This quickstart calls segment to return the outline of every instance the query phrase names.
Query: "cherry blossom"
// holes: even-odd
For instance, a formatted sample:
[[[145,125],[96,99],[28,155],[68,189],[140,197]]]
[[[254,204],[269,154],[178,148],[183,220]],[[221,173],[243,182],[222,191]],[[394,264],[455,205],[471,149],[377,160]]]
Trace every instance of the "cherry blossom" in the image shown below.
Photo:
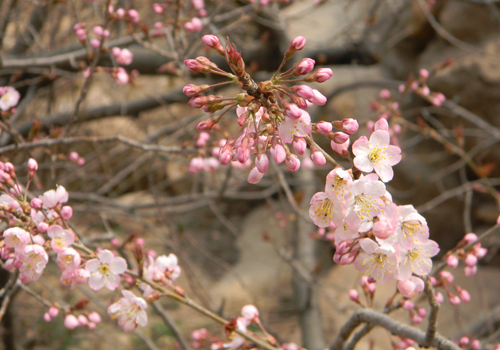
[[[393,171],[392,167],[400,162],[401,158],[401,148],[389,144],[390,136],[389,132],[384,130],[377,130],[372,133],[369,140],[363,136],[354,142],[352,149],[356,157],[354,159],[354,165],[360,170],[364,172],[370,172],[374,170],[380,177],[383,182],[387,182],[393,179]]]
[[[415,208],[411,205],[406,205],[404,206],[399,206],[400,215],[398,225],[396,231],[397,236],[402,247],[406,249],[411,249],[415,243],[416,244],[425,242],[429,236],[429,230],[425,218],[419,214]]]
[[[435,241],[429,240],[423,244],[416,245],[410,250],[400,249],[399,256],[398,279],[404,281],[410,278],[413,273],[421,276],[426,275],[432,270],[432,262],[431,258],[439,252],[438,244]]]
[[[291,143],[293,140],[293,136],[304,137],[311,133],[312,128],[311,125],[311,119],[309,113],[304,110],[303,109],[300,118],[296,119],[285,117],[285,120],[279,125],[278,132],[280,137],[283,142],[287,143]]]
[[[48,236],[52,239],[51,242],[51,248],[57,253],[61,253],[65,251],[68,247],[74,243],[75,236],[72,232],[68,230],[64,230],[61,226],[57,225],[53,225],[48,228],[47,232]]]
[[[359,241],[362,251],[354,263],[355,268],[365,272],[365,274],[382,284],[386,284],[394,278],[397,273],[397,260],[394,247],[389,245],[385,245],[379,246],[377,243],[370,239],[366,238]]]
[[[310,204],[309,215],[314,223],[319,227],[329,227],[332,221],[338,227],[342,222],[344,213],[343,212],[343,207],[342,203],[335,196],[330,196],[324,192],[317,192],[311,199]]]
[[[58,186],[56,190],[50,190],[44,193],[41,197],[42,202],[44,207],[50,209],[54,208],[58,205],[65,204],[68,200],[68,194],[66,190],[63,186]]]
[[[404,281],[398,281],[397,283],[397,287],[400,292],[404,297],[409,298],[415,297],[419,292],[423,291],[424,287],[424,283],[421,278],[415,277],[410,277],[410,278]]]
[[[5,245],[7,248],[14,249],[18,253],[23,253],[30,240],[30,234],[26,231],[22,229],[17,227],[6,229],[3,234]]]
[[[57,262],[60,269],[65,270],[71,271],[76,269],[80,266],[81,260],[80,254],[74,249],[72,248],[68,248],[58,254],[57,257]]]
[[[3,112],[4,111],[8,110],[17,105],[20,98],[20,94],[17,90],[12,87],[8,86],[10,87],[0,87],[0,108]]]
[[[48,255],[41,245],[33,244],[35,245],[27,245],[24,251],[21,255],[20,260],[23,264],[19,267],[20,275],[20,279],[22,283],[25,283],[38,280],[43,272],[48,261]]]
[[[127,290],[123,290],[122,293],[123,297],[117,302],[109,306],[107,310],[112,319],[118,319],[118,324],[123,328],[124,332],[131,332],[136,329],[139,324],[142,327],[146,326],[148,320],[146,311],[143,311],[147,308],[147,304],[143,298],[137,297],[131,292]]]
[[[127,265],[125,259],[119,257],[115,257],[111,251],[107,250],[103,250],[98,253],[98,259],[92,259],[86,262],[85,268],[90,274],[89,283],[90,288],[96,291],[105,286],[110,290],[116,289],[120,283],[120,274],[126,271]]]

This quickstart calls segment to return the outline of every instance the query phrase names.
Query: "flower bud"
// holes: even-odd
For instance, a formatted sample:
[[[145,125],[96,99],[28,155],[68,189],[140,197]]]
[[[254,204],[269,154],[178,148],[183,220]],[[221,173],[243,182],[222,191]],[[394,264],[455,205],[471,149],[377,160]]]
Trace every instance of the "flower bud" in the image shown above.
[[[220,54],[224,56],[224,49],[220,42],[220,41],[217,36],[213,35],[205,35],[201,38],[205,45],[206,45],[211,48],[212,48],[218,52]]]
[[[440,292],[438,292],[435,294],[436,300],[439,304],[443,303],[444,299],[444,297],[442,293]]]
[[[44,321],[46,322],[50,322],[51,320],[51,315],[50,317],[49,313],[45,313],[43,316]]]
[[[299,51],[303,49],[306,43],[306,39],[302,36],[298,36],[292,40],[285,54],[285,59],[289,59],[296,51]]]
[[[77,319],[74,315],[70,314],[66,316],[64,320],[64,326],[69,329],[72,330],[78,327],[79,325],[79,323]]]
[[[90,312],[87,316],[88,319],[92,322],[96,324],[100,323],[101,322],[101,318],[99,314],[96,312]]]
[[[477,270],[477,265],[473,265],[475,266],[466,266],[464,270],[464,274],[467,276],[472,276],[476,274]]]
[[[281,144],[277,143],[273,145],[272,146],[270,150],[271,157],[274,159],[277,164],[280,164],[285,161],[286,157],[286,152],[284,148]]]
[[[217,122],[213,119],[211,118],[200,122],[197,126],[197,130],[201,132],[202,131],[209,131],[213,128],[216,123]]]
[[[314,164],[318,166],[322,166],[322,165],[326,164],[326,159],[323,153],[317,150],[312,152],[310,157]]]
[[[57,316],[59,312],[58,308],[54,307],[51,307],[48,312],[48,314],[52,317],[57,317]]]
[[[313,97],[309,101],[316,105],[321,106],[325,105],[327,101],[327,98],[317,90],[315,89],[313,89]]]
[[[329,135],[329,138],[334,142],[337,144],[343,144],[349,140],[349,135],[343,132],[336,132],[334,133]]]
[[[478,239],[477,235],[473,233],[469,233],[465,235],[463,239],[464,244],[470,244],[474,242]]]
[[[427,79],[429,77],[429,73],[428,70],[424,69],[421,69],[419,72],[420,77],[425,78],[423,79]]]
[[[351,118],[347,118],[342,120],[342,124],[341,128],[343,132],[349,135],[351,135],[358,131],[359,125],[357,121],[357,120]]]
[[[456,306],[460,304],[461,302],[460,298],[457,296],[450,293],[448,293],[448,298],[451,305]]]
[[[352,301],[359,303],[359,293],[354,289],[350,289],[349,292],[349,296]]]
[[[35,173],[38,169],[38,164],[36,160],[32,158],[31,157],[28,161],[27,167],[29,172],[29,176],[32,177],[33,177]]]
[[[39,222],[37,226],[37,230],[42,233],[46,232],[49,226],[48,224],[44,222]]]
[[[79,315],[77,319],[80,326],[86,326],[88,323],[88,319],[83,315]]]
[[[472,341],[471,345],[471,349],[474,350],[478,350],[480,347],[480,341],[476,339],[477,340]]]
[[[455,286],[455,288],[458,294],[458,297],[464,302],[469,302],[471,298],[470,299],[470,295],[467,290],[461,288],[457,286]]]
[[[37,209],[41,209],[43,205],[43,203],[41,199],[37,198],[33,198],[30,203],[32,207],[32,208]]]
[[[301,62],[296,65],[296,67],[293,71],[293,75],[295,76],[299,76],[309,74],[314,68],[315,62],[316,61],[310,58],[303,58]]]
[[[291,171],[297,171],[300,167],[300,161],[297,156],[293,155],[295,154],[291,154],[287,156],[285,160],[285,166]]]
[[[298,137],[294,137],[292,143],[292,147],[299,155],[303,155],[304,154],[307,147],[307,143],[304,138]]]
[[[459,341],[459,345],[462,347],[464,347],[468,345],[470,341],[469,338],[464,336],[465,337],[462,337]]]
[[[292,119],[298,119],[302,116],[303,110],[299,108],[296,104],[292,104],[288,103],[285,106],[285,114]]]
[[[382,99],[386,100],[390,99],[391,95],[391,94],[388,89],[384,89],[382,90],[381,90],[379,95]]]
[[[61,216],[64,220],[68,220],[71,219],[72,215],[73,215],[73,211],[71,206],[63,206],[61,210]]]
[[[475,266],[477,264],[477,260],[478,260],[476,256],[472,254],[467,254],[465,259],[464,261],[467,266]]]
[[[413,314],[410,318],[410,321],[414,324],[420,324],[422,322],[422,318],[418,315],[417,314]]]
[[[332,131],[333,128],[332,123],[324,121],[319,121],[321,122],[316,123],[315,128],[316,132],[319,134],[327,135],[328,134]]]
[[[452,255],[448,256],[447,261],[446,259],[447,265],[451,268],[456,268],[458,265],[459,261],[457,257],[455,255],[451,254]]]
[[[413,310],[415,306],[414,303],[409,300],[405,300],[402,305],[403,309],[408,311]]]
[[[266,155],[268,154],[258,154],[255,160],[255,164],[259,172],[264,174],[265,173],[267,172],[269,164],[269,157]]]
[[[262,178],[264,174],[260,172],[259,171],[256,166],[254,166],[249,173],[247,180],[249,183],[254,184],[258,183]]]
[[[241,314],[246,320],[251,321],[259,317],[259,312],[257,308],[253,305],[247,305],[243,307],[241,311]]]
[[[427,312],[424,308],[420,307],[416,307],[416,310],[419,315],[419,316],[423,318],[427,316]]]

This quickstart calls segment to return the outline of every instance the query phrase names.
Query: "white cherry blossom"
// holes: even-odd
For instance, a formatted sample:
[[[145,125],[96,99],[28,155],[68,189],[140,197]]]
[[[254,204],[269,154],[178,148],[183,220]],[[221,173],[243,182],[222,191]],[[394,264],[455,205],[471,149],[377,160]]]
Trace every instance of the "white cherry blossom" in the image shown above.
[[[147,304],[143,298],[137,297],[131,292],[127,290],[123,290],[122,293],[123,297],[117,302],[108,307],[108,314],[114,319],[118,319],[118,324],[123,328],[124,332],[131,332],[136,329],[139,324],[142,327],[146,326],[148,318],[145,309],[147,308]]]
[[[90,288],[96,291],[101,289],[104,286],[110,290],[116,289],[120,283],[120,274],[126,271],[127,266],[126,261],[120,257],[115,257],[111,251],[107,250],[103,250],[98,253],[98,259],[92,259],[86,262],[85,269],[90,272],[89,283]]]

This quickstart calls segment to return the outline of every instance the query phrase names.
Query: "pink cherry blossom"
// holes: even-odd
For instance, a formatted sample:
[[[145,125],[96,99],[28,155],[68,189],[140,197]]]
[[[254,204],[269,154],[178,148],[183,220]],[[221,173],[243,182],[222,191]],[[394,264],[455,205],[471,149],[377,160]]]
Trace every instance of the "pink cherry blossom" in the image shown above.
[[[147,308],[147,304],[143,298],[137,297],[131,292],[127,290],[123,290],[122,293],[123,297],[117,302],[108,307],[108,314],[114,319],[118,319],[118,324],[123,328],[124,332],[132,332],[139,325],[142,327],[146,326],[147,322],[147,314],[145,310]]]
[[[64,326],[69,329],[72,330],[78,327],[79,325],[78,319],[74,316],[74,315],[70,314],[66,316],[64,320]]]
[[[18,104],[20,98],[20,94],[17,90],[12,87],[8,86],[10,87],[1,87],[0,90],[1,97],[0,98],[0,109],[4,111],[8,110],[14,107]]]
[[[264,174],[260,172],[256,166],[254,166],[251,170],[248,175],[247,181],[252,184],[255,184],[259,182],[262,178]]]
[[[365,176],[358,180],[354,181],[351,191],[352,195],[349,199],[348,207],[353,209],[362,220],[369,219],[379,215],[386,206],[383,196],[386,194],[385,184],[378,180],[377,174],[370,174]]]
[[[377,130],[372,133],[369,140],[363,136],[354,142],[352,149],[356,157],[354,159],[354,165],[360,170],[364,172],[370,172],[374,170],[380,177],[383,182],[391,181],[394,175],[392,167],[400,162],[401,158],[401,148],[389,144],[390,138],[389,132],[382,130]]]
[[[112,53],[118,64],[123,65],[129,65],[132,63],[133,59],[133,55],[131,51],[125,48],[123,49],[118,48],[120,47],[113,47],[112,52]]]
[[[432,268],[432,262],[431,258],[439,252],[438,244],[435,241],[429,240],[423,244],[417,245],[416,244],[412,250],[400,249],[399,253],[398,279],[404,281],[410,278],[412,274],[423,276],[429,274]]]
[[[350,172],[338,167],[331,171],[330,171],[326,178],[325,191],[328,196],[334,196],[339,199],[342,203],[346,203],[346,200],[351,197],[351,189],[353,185],[352,177]]]
[[[411,249],[414,244],[424,243],[429,238],[429,230],[425,218],[419,214],[415,208],[411,205],[406,205],[404,206],[399,206],[400,215],[397,229],[396,230],[396,234],[402,247],[406,249]]]
[[[115,257],[111,251],[107,250],[103,250],[98,253],[98,259],[92,259],[87,262],[85,268],[90,273],[89,284],[90,288],[96,291],[101,289],[104,286],[110,290],[116,289],[120,283],[120,274],[126,271],[127,265],[125,259],[119,257]]]
[[[386,284],[394,278],[397,273],[397,260],[394,247],[387,245],[380,246],[371,239],[366,238],[359,241],[362,251],[358,256],[354,264],[355,268],[364,272],[367,276],[371,277],[381,284]]]
[[[74,249],[72,248],[68,248],[61,252],[57,255],[57,262],[61,270],[69,270],[69,271],[77,269],[80,266],[81,260],[80,254]]]
[[[49,209],[51,209],[59,205],[66,203],[68,199],[68,194],[66,190],[63,186],[58,186],[56,190],[50,190],[44,193],[41,197],[42,203],[43,201],[43,206]]]
[[[257,308],[253,305],[247,305],[243,307],[241,311],[241,314],[245,320],[246,319],[249,322],[253,321],[254,319],[259,317],[259,312]]]
[[[294,119],[287,117],[283,121],[278,128],[278,132],[281,139],[284,143],[291,143],[293,140],[293,136],[304,137],[310,134],[312,129],[311,124],[311,119],[309,113],[302,109],[301,117],[298,119]]]
[[[10,249],[14,249],[17,253],[21,253],[25,251],[26,246],[31,242],[30,238],[30,234],[26,231],[22,229],[17,227],[13,227],[8,229],[3,232],[4,242],[6,247]]]
[[[75,238],[73,233],[68,230],[64,230],[61,226],[57,225],[51,225],[47,231],[48,235],[51,239],[51,247],[55,252],[60,253],[65,251],[70,245],[74,243]]]
[[[350,143],[350,139],[348,139],[345,143],[341,144],[337,144],[336,142],[332,141],[331,142],[331,147],[334,152],[340,155],[346,154]]]
[[[89,271],[88,271],[84,269],[79,269],[71,270],[67,269],[62,272],[62,274],[60,280],[61,285],[66,286],[70,286],[71,290],[72,289],[76,288],[77,285],[82,284],[86,284],[90,275]]]
[[[20,274],[20,279],[22,283],[25,283],[38,280],[43,272],[48,261],[48,255],[41,245],[33,244],[35,245],[27,245],[24,250],[24,251],[20,256],[20,260],[22,263],[19,268]]]
[[[344,214],[343,213],[343,203],[334,196],[330,196],[324,192],[317,192],[311,199],[310,204],[309,215],[314,223],[319,227],[324,228],[329,227],[332,221],[338,227],[342,223]]]

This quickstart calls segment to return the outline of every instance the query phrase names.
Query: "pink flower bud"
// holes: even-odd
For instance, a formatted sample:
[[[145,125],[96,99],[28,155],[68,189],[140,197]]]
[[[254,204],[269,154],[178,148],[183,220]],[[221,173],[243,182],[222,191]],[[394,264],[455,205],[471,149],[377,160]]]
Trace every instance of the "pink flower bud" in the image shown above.
[[[90,312],[87,316],[90,321],[96,324],[97,324],[101,322],[101,318],[99,314],[96,312]]]
[[[348,150],[347,152],[350,142],[349,138],[345,143],[341,144],[337,144],[336,142],[332,141],[331,140],[331,144],[330,144],[333,151],[338,154],[343,156],[348,154]]]
[[[289,50],[294,52],[297,51],[302,50],[306,44],[306,40],[305,38],[301,36],[296,36],[298,37],[294,38],[290,44],[288,51]]]
[[[265,173],[267,172],[269,164],[269,156],[268,158],[267,154],[260,154],[256,157],[255,162],[255,164],[259,172],[264,174]]]
[[[471,349],[474,350],[478,350],[480,347],[480,341],[476,339],[477,340],[472,341],[471,345]]]
[[[387,100],[390,99],[391,95],[391,94],[388,89],[384,89],[380,91],[380,98]]]
[[[419,74],[422,78],[427,79],[429,77],[429,73],[428,70],[424,69],[421,69],[419,72]]]
[[[325,105],[327,101],[327,98],[317,90],[315,89],[313,89],[313,97],[309,101],[316,105],[321,106]]]
[[[462,347],[464,347],[468,345],[470,341],[469,338],[464,336],[465,337],[462,337],[459,341],[459,345]]]
[[[285,161],[286,157],[286,152],[284,148],[281,144],[277,143],[274,146],[273,144],[270,150],[271,157],[274,159],[277,164],[280,164]]]
[[[230,163],[232,156],[232,147],[229,145],[225,145],[227,146],[222,147],[220,151],[219,158],[220,163],[223,165],[227,165]]]
[[[254,319],[259,317],[259,312],[257,308],[253,305],[247,305],[243,307],[241,311],[241,315],[244,316],[242,317],[249,321],[253,321]]]
[[[423,318],[427,316],[427,312],[424,308],[420,307],[417,307],[416,309],[419,316]]]
[[[294,137],[293,141],[292,142],[292,147],[299,155],[303,155],[304,154],[307,147],[307,143],[304,138],[298,137]]]
[[[373,295],[375,293],[376,289],[376,284],[374,283],[369,283],[367,286],[367,288],[370,293],[371,294]]]
[[[322,134],[324,135],[329,134],[332,130],[333,128],[332,123],[323,121],[321,121],[317,123],[316,122],[315,129],[318,134]]]
[[[329,68],[322,68],[318,70],[315,75],[316,79],[317,82],[320,83],[324,82],[330,79],[333,75],[333,73],[331,69]]]
[[[103,28],[100,26],[95,26],[93,29],[93,33],[97,36],[101,36],[103,32]]]
[[[37,235],[32,238],[33,242],[33,243],[37,244],[41,246],[45,243],[45,240],[41,235]]]
[[[128,15],[130,19],[131,23],[138,23],[139,21],[139,14],[135,9],[131,9],[129,10],[128,11]]]
[[[457,267],[459,262],[458,258],[454,255],[453,254],[449,256],[448,255],[447,261],[447,265],[452,268],[456,268]]]
[[[414,324],[420,324],[422,322],[422,318],[418,315],[417,314],[413,314],[410,318],[410,321]]]
[[[357,121],[357,120],[351,118],[347,118],[342,120],[342,131],[349,135],[351,135],[358,131],[359,125]]]
[[[92,322],[88,322],[88,325],[87,323],[86,328],[90,330],[94,330],[96,328],[96,324]]]
[[[33,198],[30,203],[32,207],[32,208],[37,209],[41,209],[43,205],[43,203],[41,199],[37,198]]]
[[[4,163],[4,168],[3,170],[7,173],[11,174],[15,172],[15,169],[13,164],[9,162],[5,162],[7,163]]]
[[[88,323],[88,319],[83,315],[79,315],[77,319],[79,324],[79,326],[86,326]]]
[[[442,293],[440,292],[438,292],[434,295],[436,296],[436,300],[439,304],[443,303],[444,299],[444,297]]]
[[[314,91],[312,88],[307,85],[300,85],[296,86],[293,86],[292,88],[292,92],[293,92],[300,97],[305,98],[303,99],[309,100],[313,98],[314,96]]]
[[[98,39],[94,38],[90,40],[90,45],[95,49],[99,48],[99,47],[101,43],[102,42]]]
[[[125,10],[122,8],[118,8],[116,12],[116,14],[117,14],[119,18],[123,18],[125,15]]]
[[[380,118],[374,125],[374,130],[384,130],[388,131],[389,130],[389,126],[387,121],[386,119]]]
[[[197,126],[197,130],[201,132],[202,131],[210,131],[216,123],[212,118],[200,122]]]
[[[314,68],[315,62],[313,59],[309,58],[304,58],[297,66],[294,70],[293,73],[294,76],[297,76],[309,74]]]
[[[69,329],[72,330],[78,327],[79,325],[79,323],[77,319],[74,315],[70,314],[66,316],[64,320],[64,326]]]
[[[58,308],[54,307],[50,307],[48,313],[51,317],[57,317],[59,312]]]
[[[46,232],[49,226],[48,224],[44,222],[39,222],[37,226],[37,230],[42,233]]]
[[[293,155],[295,154],[291,154],[287,156],[285,160],[285,166],[291,171],[297,171],[300,167],[300,161],[297,156]]]
[[[254,166],[249,173],[247,180],[249,183],[254,184],[258,183],[262,178],[264,174],[260,172],[259,171],[256,166]]]
[[[457,296],[450,293],[448,295],[449,302],[454,306],[456,306],[460,304],[461,302],[460,298]]]
[[[109,38],[110,34],[110,31],[106,29],[107,30],[104,30],[102,34],[103,38]]]
[[[38,170],[38,164],[36,160],[32,158],[31,157],[28,161],[27,167],[29,171],[34,173],[35,172]]]
[[[302,116],[303,110],[299,108],[296,104],[286,104],[285,111],[286,116],[290,117],[292,119],[298,119]]]
[[[464,274],[467,276],[472,276],[476,274],[477,270],[477,265],[473,265],[475,266],[466,266],[464,270]]]
[[[61,216],[64,220],[68,220],[71,219],[72,215],[73,215],[73,211],[71,206],[63,206],[61,210]]]
[[[430,95],[430,91],[429,87],[425,86],[423,87],[421,92],[423,96],[428,96]]]
[[[481,259],[486,255],[488,251],[487,249],[482,247],[478,247],[478,248],[474,250],[474,255],[478,258],[476,259]]]
[[[478,239],[477,235],[473,233],[469,233],[464,236],[463,241],[466,244],[470,244],[474,242]]]
[[[469,302],[471,298],[470,299],[470,295],[467,290],[461,288],[457,286],[455,288],[457,292],[460,299],[464,302]]]
[[[335,132],[332,137],[332,141],[338,144],[343,144],[349,140],[349,135],[343,132]]]
[[[69,160],[70,160],[74,162],[76,162],[79,158],[79,154],[76,152],[71,152],[69,155]]]
[[[153,11],[158,14],[160,14],[164,12],[164,8],[159,4],[158,3],[154,3],[153,6]]]
[[[326,159],[323,153],[319,151],[313,151],[310,157],[314,164],[318,166],[322,166],[322,165],[326,164]]]
[[[408,311],[413,310],[415,306],[414,303],[409,300],[405,300],[403,303],[403,309]]]
[[[478,260],[476,256],[472,254],[467,254],[464,263],[468,266],[474,266],[476,265]]]
[[[444,285],[446,286],[454,282],[454,276],[448,271],[443,271],[439,273],[440,277],[443,282]]]
[[[354,289],[350,289],[349,292],[349,296],[351,300],[355,302],[359,302],[359,293]]]
[[[49,313],[45,313],[43,316],[44,321],[46,322],[50,322],[51,320],[51,315],[50,317]]]

